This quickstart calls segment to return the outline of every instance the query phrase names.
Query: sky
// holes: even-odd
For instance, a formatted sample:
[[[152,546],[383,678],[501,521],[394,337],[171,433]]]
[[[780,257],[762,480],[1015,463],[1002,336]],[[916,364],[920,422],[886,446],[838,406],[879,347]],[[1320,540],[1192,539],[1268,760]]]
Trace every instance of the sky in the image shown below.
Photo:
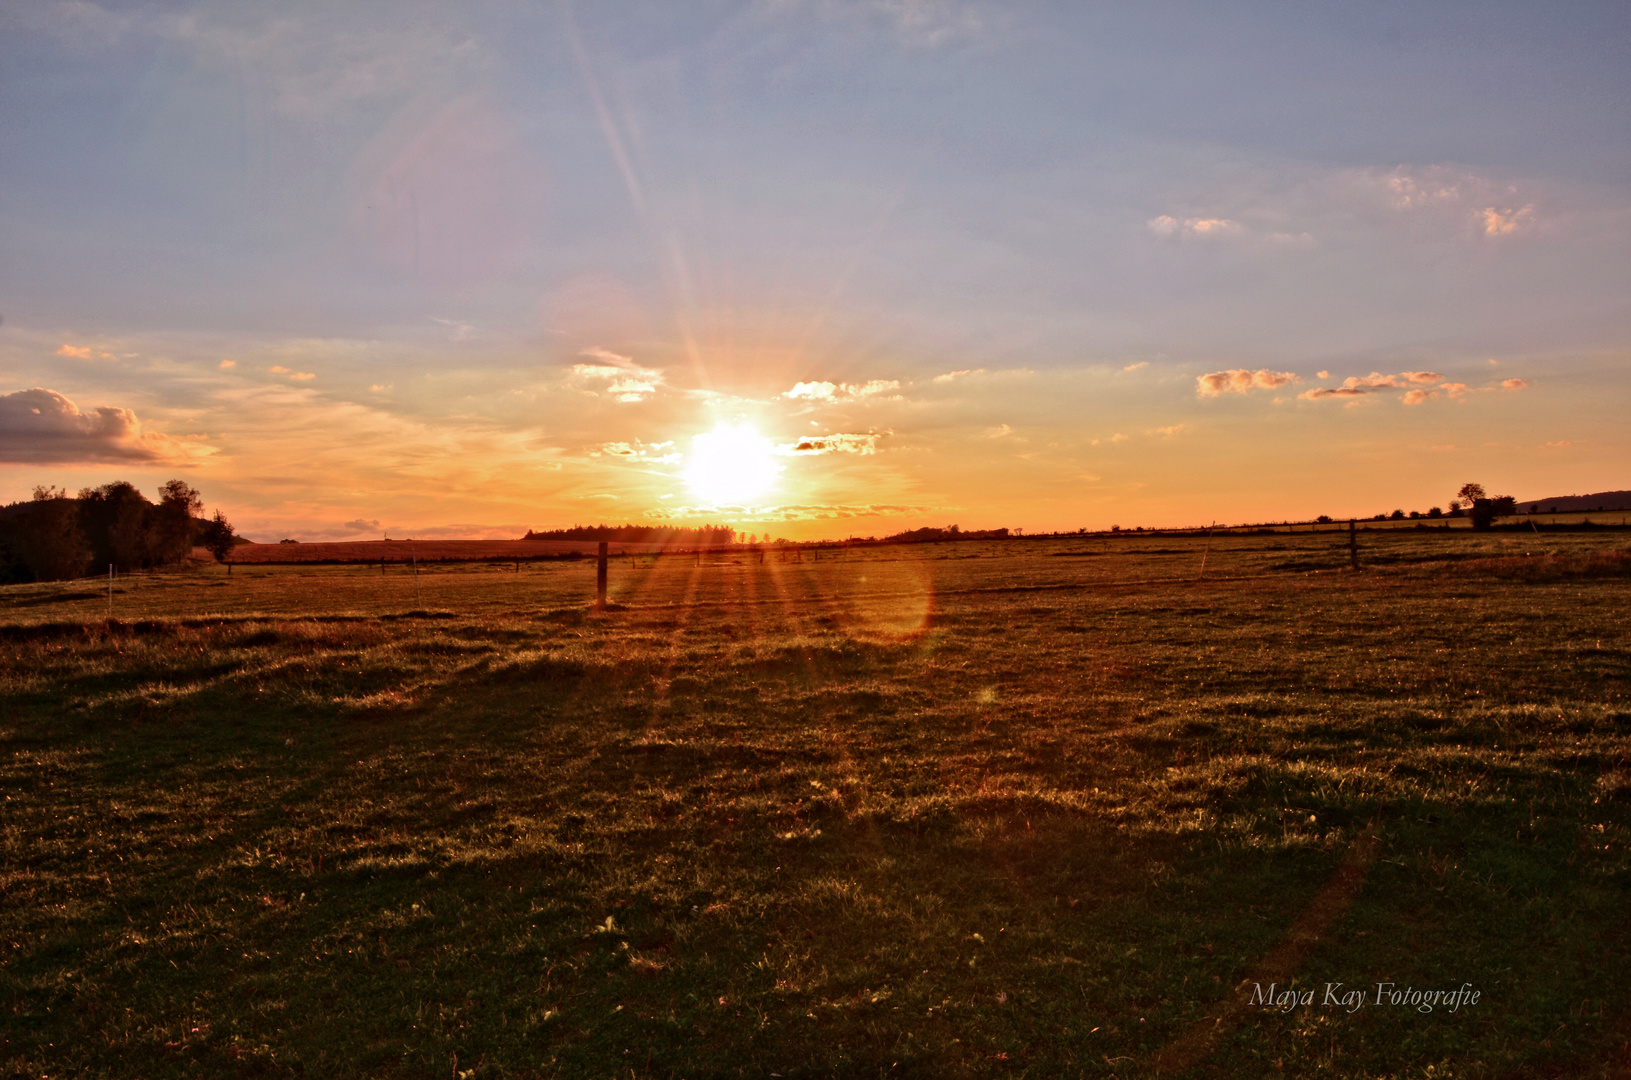
[[[1442,506],[1468,480],[1520,499],[1631,488],[1631,13],[1625,4],[990,4],[959,0],[750,0],[738,3],[97,3],[92,0],[0,0],[0,502],[27,498],[34,487],[187,481],[252,540],[508,536],[581,523],[729,524],[747,533],[796,539],[876,535],[927,525],[1040,531],[1340,517]]]

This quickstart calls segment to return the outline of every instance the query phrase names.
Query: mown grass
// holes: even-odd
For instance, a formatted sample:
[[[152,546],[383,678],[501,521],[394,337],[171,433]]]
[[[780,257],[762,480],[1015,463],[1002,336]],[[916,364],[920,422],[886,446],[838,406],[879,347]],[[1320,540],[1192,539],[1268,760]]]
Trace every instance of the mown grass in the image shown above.
[[[1071,540],[876,549],[818,562],[627,559],[613,567],[614,611],[591,613],[592,565],[411,574],[339,568],[121,579],[113,601],[81,584],[0,593],[0,673],[5,809],[0,834],[0,1064],[15,1075],[722,1076],[1470,1076],[1617,1075],[1631,1064],[1631,968],[1627,964],[1631,750],[1629,578],[1603,536],[1523,538],[1394,534],[1368,540],[1366,573],[1345,573],[1345,536]],[[1371,1003],[1353,1013],[1317,1004],[1325,983],[1478,989],[1478,1004],[1429,1014]],[[1316,1004],[1286,1013],[1249,1006],[1253,981],[1315,988]],[[1534,559],[1591,573],[1529,573]]]

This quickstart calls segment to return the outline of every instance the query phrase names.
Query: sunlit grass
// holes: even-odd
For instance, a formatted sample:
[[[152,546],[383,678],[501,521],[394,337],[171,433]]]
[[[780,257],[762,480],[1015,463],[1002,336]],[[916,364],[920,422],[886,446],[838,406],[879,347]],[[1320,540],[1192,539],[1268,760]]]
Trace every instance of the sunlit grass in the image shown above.
[[[613,566],[613,612],[591,614],[592,564],[373,572],[346,566],[120,580],[108,600],[83,586],[24,587],[0,593],[0,722],[7,802],[0,838],[0,1061],[20,1075],[217,1073],[518,1076],[1155,1075],[1160,1054],[1193,1045],[1192,1075],[1499,1075],[1554,1066],[1609,1076],[1631,1006],[1631,977],[1623,963],[1631,797],[1626,574],[1530,574],[1523,558],[1607,566],[1603,536],[1545,538],[1550,555],[1511,537],[1368,537],[1366,573],[1346,574],[1345,536],[1217,539],[1199,583],[1200,542],[1138,538],[860,550],[794,563],[777,555],[625,560]],[[1280,982],[1476,986],[1482,1001],[1456,1013],[1228,1010],[1263,972],[1284,970]]]

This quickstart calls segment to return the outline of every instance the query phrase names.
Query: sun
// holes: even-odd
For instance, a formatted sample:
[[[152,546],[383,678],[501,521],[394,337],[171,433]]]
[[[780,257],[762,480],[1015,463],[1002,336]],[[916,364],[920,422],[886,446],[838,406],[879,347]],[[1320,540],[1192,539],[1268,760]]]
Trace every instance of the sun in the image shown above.
[[[749,425],[735,425],[694,436],[684,473],[685,481],[693,491],[712,504],[745,504],[766,492],[774,486],[782,467],[774,460],[775,449],[772,443]]]

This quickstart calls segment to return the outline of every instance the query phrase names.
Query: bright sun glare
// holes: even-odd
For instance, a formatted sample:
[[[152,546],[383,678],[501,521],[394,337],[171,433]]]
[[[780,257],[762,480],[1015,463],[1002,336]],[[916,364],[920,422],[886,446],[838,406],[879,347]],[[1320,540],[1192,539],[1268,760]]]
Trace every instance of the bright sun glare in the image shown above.
[[[749,426],[737,425],[694,436],[685,475],[687,486],[712,504],[744,504],[767,491],[774,485],[781,468],[775,461],[773,444]]]

